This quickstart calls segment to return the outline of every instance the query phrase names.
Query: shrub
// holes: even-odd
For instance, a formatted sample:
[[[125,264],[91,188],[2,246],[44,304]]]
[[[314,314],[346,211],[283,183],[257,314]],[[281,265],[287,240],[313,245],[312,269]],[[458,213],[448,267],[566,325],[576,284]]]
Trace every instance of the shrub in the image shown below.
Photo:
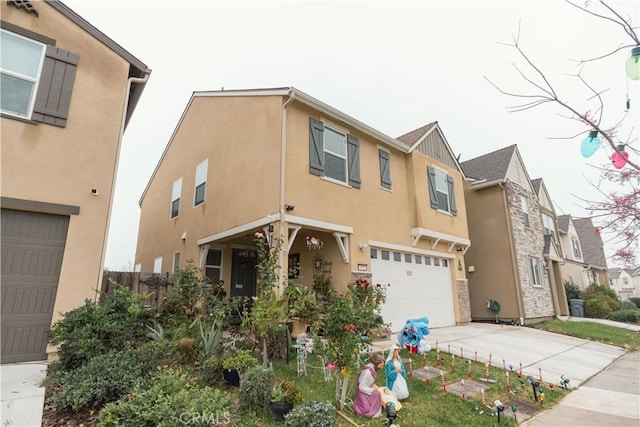
[[[630,297],[629,300],[630,302],[634,303],[637,308],[640,308],[640,298],[638,297]]]
[[[335,420],[335,407],[328,401],[323,402],[315,401],[310,401],[293,408],[289,413],[285,415],[285,426],[290,427],[333,427],[336,425]]]
[[[625,309],[614,311],[609,314],[609,319],[615,321],[621,322],[636,323],[640,323],[640,309]]]
[[[137,385],[130,394],[117,402],[107,404],[99,414],[98,427],[122,426],[143,427],[173,427],[179,425],[206,426],[231,424],[230,410],[231,404],[229,398],[220,391],[208,387],[200,388],[180,370],[168,368],[163,368],[152,381],[149,387]]]
[[[583,295],[581,288],[570,278],[570,279],[562,281],[565,289],[565,293],[568,301],[572,299],[582,299]]]
[[[135,347],[149,340],[145,325],[151,325],[156,313],[155,309],[142,307],[142,302],[147,299],[147,295],[135,293],[117,283],[112,294],[103,295],[104,300],[98,304],[86,299],[84,305],[66,313],[63,318],[52,327],[51,343],[59,346],[58,351],[59,361],[63,370],[70,371],[82,365],[95,356],[103,354],[113,350],[124,350]]]
[[[57,370],[44,381],[46,385],[57,386],[58,390],[49,398],[53,405],[58,409],[71,409],[76,410],[83,407],[99,407],[105,403],[117,400],[131,390],[134,386],[147,383],[159,365],[170,351],[168,343],[151,342],[138,348],[125,351],[119,351],[113,350],[107,353],[96,356],[88,362],[76,369],[68,372]]]
[[[585,302],[585,316],[595,318],[608,318],[610,313],[619,309],[620,305],[620,301],[615,291],[608,287],[596,284],[592,284],[583,292],[583,299]]]
[[[620,306],[620,310],[634,310],[638,308],[633,302],[629,301],[623,301]]]
[[[260,414],[266,410],[271,399],[270,393],[274,378],[274,374],[271,368],[260,366],[256,366],[248,371],[241,379],[239,393],[239,405],[241,410],[245,412],[253,412]]]

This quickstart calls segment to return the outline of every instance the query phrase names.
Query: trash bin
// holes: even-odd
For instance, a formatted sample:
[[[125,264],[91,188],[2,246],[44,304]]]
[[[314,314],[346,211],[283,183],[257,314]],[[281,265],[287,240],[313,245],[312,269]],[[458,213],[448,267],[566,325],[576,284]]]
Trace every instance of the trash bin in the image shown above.
[[[571,316],[574,317],[584,317],[584,301],[581,299],[570,299],[569,301],[570,305],[569,307]]]

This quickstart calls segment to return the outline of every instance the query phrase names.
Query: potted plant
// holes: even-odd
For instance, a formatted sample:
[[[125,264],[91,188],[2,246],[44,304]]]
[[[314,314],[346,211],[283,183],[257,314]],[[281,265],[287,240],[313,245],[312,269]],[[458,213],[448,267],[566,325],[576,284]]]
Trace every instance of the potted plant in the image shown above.
[[[318,311],[315,292],[310,288],[298,284],[294,281],[289,281],[285,290],[285,296],[287,304],[287,311],[289,322],[291,326],[290,331],[292,338],[297,338],[300,334],[305,332],[306,326],[313,323],[316,319]]]
[[[236,352],[234,356],[229,357],[224,360],[223,365],[224,370],[222,375],[227,383],[233,386],[239,386],[242,378],[242,375],[250,369],[258,364],[258,359],[252,355],[251,351],[242,349]]]
[[[290,381],[283,380],[276,381],[271,390],[271,400],[269,406],[269,410],[274,419],[283,421],[286,414],[292,409],[294,405],[300,403],[302,400],[302,396],[296,384]]]

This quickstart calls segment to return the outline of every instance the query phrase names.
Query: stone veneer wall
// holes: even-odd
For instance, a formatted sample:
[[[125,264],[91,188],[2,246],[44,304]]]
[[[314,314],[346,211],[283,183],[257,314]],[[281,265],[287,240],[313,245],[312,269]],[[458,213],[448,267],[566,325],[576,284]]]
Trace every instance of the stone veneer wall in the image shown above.
[[[523,301],[525,319],[553,316],[555,313],[550,285],[548,270],[543,268],[543,276],[544,284],[540,286],[534,286],[530,284],[528,269],[528,257],[539,258],[543,263],[544,233],[537,199],[534,193],[507,179],[506,188],[511,215],[512,229],[516,254],[520,291]],[[526,197],[529,211],[530,227],[525,227],[520,196]]]
[[[457,279],[456,283],[458,298],[458,304],[460,319],[458,323],[461,324],[466,324],[471,321],[471,317],[470,298],[468,280],[466,279]]]

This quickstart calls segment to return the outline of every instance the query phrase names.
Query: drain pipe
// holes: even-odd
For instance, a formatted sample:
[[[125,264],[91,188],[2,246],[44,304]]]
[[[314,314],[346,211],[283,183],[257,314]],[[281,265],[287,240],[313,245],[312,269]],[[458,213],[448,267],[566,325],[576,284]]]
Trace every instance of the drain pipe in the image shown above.
[[[510,249],[511,253],[512,267],[513,268],[515,285],[520,326],[524,326],[524,318],[520,285],[516,260],[516,254],[514,248],[511,217],[507,197],[507,190],[502,181],[498,183],[503,192],[503,199],[508,228],[507,227]]]
[[[150,70],[141,78],[129,77],[127,81],[127,88],[123,108],[120,129],[118,137],[116,155],[113,169],[114,171],[111,186],[111,190],[109,193],[108,209],[103,240],[103,247],[102,249],[99,276],[95,298],[96,303],[101,290],[103,274],[104,264],[106,256],[106,251],[113,201],[115,190],[120,153],[125,126],[127,109],[131,92],[131,87],[133,83],[146,83],[149,79],[151,70]]]
[[[295,93],[291,87],[289,90],[289,97],[284,103],[282,108],[281,123],[281,142],[280,165],[280,174],[279,209],[279,224],[280,234],[284,237],[286,223],[285,216],[285,196],[286,164],[286,140],[287,106],[295,99]],[[283,271],[287,271],[287,269],[281,268],[281,277],[278,281],[278,296],[282,295],[284,291],[284,280],[285,280]],[[284,267],[284,255],[285,249],[281,248],[278,256],[279,260],[279,265]]]

